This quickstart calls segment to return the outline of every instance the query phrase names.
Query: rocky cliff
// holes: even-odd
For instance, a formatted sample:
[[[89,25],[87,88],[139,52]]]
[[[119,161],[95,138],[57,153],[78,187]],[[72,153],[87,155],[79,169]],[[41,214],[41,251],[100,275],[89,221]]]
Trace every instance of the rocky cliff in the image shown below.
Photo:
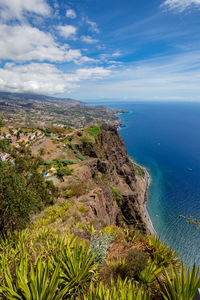
[[[143,231],[148,232],[143,206],[146,200],[147,180],[144,170],[139,167],[138,165],[134,164],[128,155],[124,143],[118,133],[116,128],[108,125],[102,125],[100,134],[96,138],[95,143],[89,142],[83,143],[77,147],[82,154],[88,158],[83,162],[78,170],[77,175],[82,182],[87,186],[88,191],[82,198],[82,200],[88,209],[86,221],[95,221],[110,225],[111,224],[122,225],[125,223],[131,228],[137,227]]]

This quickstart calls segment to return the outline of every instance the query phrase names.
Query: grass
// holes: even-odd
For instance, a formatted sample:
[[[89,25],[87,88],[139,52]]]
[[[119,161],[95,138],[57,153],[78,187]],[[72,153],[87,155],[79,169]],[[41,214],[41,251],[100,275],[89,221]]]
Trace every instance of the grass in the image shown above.
[[[88,129],[85,131],[88,133],[92,136],[94,137],[97,136],[100,132],[100,127],[98,126],[94,126],[96,125],[92,126]]]
[[[81,159],[79,160],[83,161],[87,159],[77,150],[75,145],[71,143],[68,143],[69,147],[72,149],[75,154],[76,158]]]
[[[93,139],[89,137],[85,137],[79,140],[81,141],[79,142],[83,143],[94,142],[94,139]]]

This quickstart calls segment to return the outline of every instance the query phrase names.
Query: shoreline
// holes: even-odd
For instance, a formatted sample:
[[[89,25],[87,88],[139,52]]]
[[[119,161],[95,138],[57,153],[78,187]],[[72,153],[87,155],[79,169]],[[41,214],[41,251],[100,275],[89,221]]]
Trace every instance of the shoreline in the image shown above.
[[[152,180],[150,174],[147,169],[146,167],[142,166],[133,160],[132,157],[129,156],[132,163],[139,167],[144,171],[145,175],[145,183],[146,185],[145,190],[144,201],[141,206],[142,208],[145,221],[146,225],[147,225],[147,229],[148,229],[151,235],[157,235],[156,231],[153,225],[149,214],[147,208],[148,194],[150,185]]]
[[[147,205],[149,188],[151,183],[151,176],[146,167],[143,166],[134,161],[134,159],[133,158],[129,156],[130,159],[132,163],[139,167],[144,171],[145,175],[145,185],[146,183],[145,189],[144,200],[142,204],[141,202],[141,207],[142,209],[145,222],[146,226],[150,233],[150,235],[157,235],[156,231],[154,227],[147,209]],[[123,129],[123,127],[126,127],[122,125],[124,124],[119,116],[120,114],[119,112],[117,115],[119,118],[121,122],[121,125],[120,123],[118,127],[117,125],[117,130],[120,136],[121,136],[119,132],[120,129]],[[122,112],[121,114],[123,114]]]

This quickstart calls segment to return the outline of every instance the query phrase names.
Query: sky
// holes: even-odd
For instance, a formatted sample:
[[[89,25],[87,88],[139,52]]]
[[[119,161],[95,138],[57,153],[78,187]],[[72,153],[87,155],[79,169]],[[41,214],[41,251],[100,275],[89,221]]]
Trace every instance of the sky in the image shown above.
[[[200,0],[75,0],[71,1],[63,0],[0,0],[0,91],[17,92],[27,92],[50,95],[60,97],[68,97],[86,101],[103,100],[135,100],[200,101]]]

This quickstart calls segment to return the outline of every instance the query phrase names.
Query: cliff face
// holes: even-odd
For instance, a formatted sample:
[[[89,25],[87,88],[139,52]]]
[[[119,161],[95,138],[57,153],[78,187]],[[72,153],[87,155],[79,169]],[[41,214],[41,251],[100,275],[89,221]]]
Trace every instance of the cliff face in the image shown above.
[[[136,227],[146,232],[148,232],[147,226],[144,214],[143,206],[146,199],[147,181],[145,177],[144,171],[132,162],[127,153],[124,143],[118,133],[116,128],[108,125],[102,125],[101,129],[101,133],[97,136],[95,144],[91,143],[84,143],[79,147],[79,151],[84,155],[88,157],[88,160],[84,162],[79,170],[79,178],[91,188],[85,199],[84,203],[88,208],[87,221],[92,220],[97,220],[106,224],[113,224],[122,225],[124,222],[132,228]]]

